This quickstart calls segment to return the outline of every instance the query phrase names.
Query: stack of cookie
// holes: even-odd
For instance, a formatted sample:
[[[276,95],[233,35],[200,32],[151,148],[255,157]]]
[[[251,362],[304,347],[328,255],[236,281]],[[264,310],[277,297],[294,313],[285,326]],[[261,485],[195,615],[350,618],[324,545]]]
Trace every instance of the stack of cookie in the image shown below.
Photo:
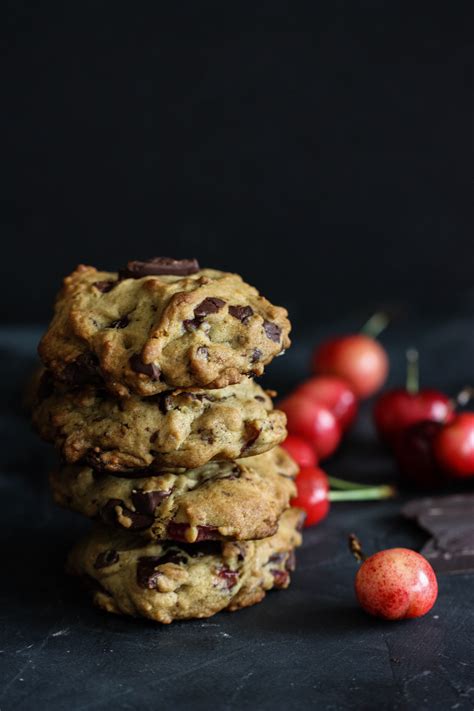
[[[39,387],[32,418],[41,436],[58,447],[63,464],[50,477],[54,498],[59,503],[97,521],[90,534],[72,550],[67,569],[91,583],[95,603],[111,612],[144,616],[166,624],[176,619],[206,617],[224,609],[233,610],[259,602],[270,588],[286,588],[294,562],[293,550],[301,541],[302,512],[288,506],[295,489],[296,465],[278,445],[286,436],[284,413],[274,409],[270,395],[251,379],[288,346],[290,325],[285,309],[273,306],[237,275],[199,267],[196,261],[156,258],[146,262],[130,262],[122,272],[111,273],[80,265],[66,280],[56,302],[55,315],[38,349],[46,369]]]

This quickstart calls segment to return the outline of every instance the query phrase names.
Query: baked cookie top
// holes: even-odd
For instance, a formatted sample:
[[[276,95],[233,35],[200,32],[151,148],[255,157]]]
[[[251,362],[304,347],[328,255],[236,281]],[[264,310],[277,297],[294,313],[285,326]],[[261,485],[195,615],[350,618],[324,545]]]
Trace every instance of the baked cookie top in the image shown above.
[[[170,539],[192,543],[204,540],[228,539],[239,540],[260,539],[276,533],[281,514],[289,505],[290,498],[297,494],[293,479],[299,468],[282,448],[277,447],[267,453],[231,462],[211,462],[201,467],[189,470],[169,469],[152,476],[121,476],[97,472],[89,467],[78,465],[67,465],[56,470],[49,479],[56,503],[76,511],[90,518],[99,519],[105,523],[137,532],[151,539]]]
[[[239,382],[247,375],[262,375],[265,365],[290,345],[289,337],[290,325],[285,308],[274,306],[238,275],[210,269],[201,269],[195,260],[175,260],[156,258],[147,262],[130,262],[125,270],[118,273],[101,271],[89,266],[80,266],[66,278],[56,301],[54,317],[39,346],[39,353],[46,367],[59,379],[70,385],[103,382],[114,396],[127,397],[132,394],[150,396],[175,387],[221,388]]]
[[[272,587],[286,588],[290,581],[289,573],[294,567],[293,549],[301,543],[302,511],[290,507],[282,516],[277,533],[270,537],[257,541],[235,542],[221,542],[211,541],[194,544],[169,542],[147,542],[142,538],[104,526],[98,526],[71,551],[67,567],[69,573],[85,578],[92,590],[95,604],[109,612],[145,617],[163,623],[169,623],[176,619],[201,618],[208,617],[224,609],[233,610],[259,602]]]
[[[53,383],[47,373],[39,387],[37,401],[33,409],[33,422],[41,437],[55,444],[67,463],[86,462],[96,470],[125,471],[166,466],[192,468],[199,467],[211,460],[232,460],[265,452],[283,441],[286,436],[286,417],[283,412],[273,409],[272,400],[264,390],[252,380],[246,378],[239,384],[215,390],[192,389],[168,391],[153,397],[141,399],[135,396],[120,400],[113,398],[105,391],[89,386],[74,390]]]

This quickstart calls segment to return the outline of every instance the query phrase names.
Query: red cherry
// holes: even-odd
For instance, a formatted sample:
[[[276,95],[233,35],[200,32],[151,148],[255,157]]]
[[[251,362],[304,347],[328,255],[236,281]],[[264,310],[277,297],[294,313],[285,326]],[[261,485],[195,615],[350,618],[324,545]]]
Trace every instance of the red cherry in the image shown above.
[[[404,388],[398,388],[383,393],[376,402],[373,413],[375,424],[380,437],[386,442],[393,445],[401,431],[419,422],[425,421],[442,422],[449,421],[453,416],[454,408],[453,404],[447,396],[438,390],[428,389],[417,392],[410,392]]]
[[[423,488],[430,488],[437,487],[445,483],[441,469],[436,459],[433,448],[434,438],[443,427],[443,423],[427,420],[414,424],[401,432],[394,442],[394,454],[401,474],[407,484]]]
[[[434,450],[436,458],[442,468],[453,477],[460,478],[466,478],[474,476],[474,413],[470,412],[467,412],[456,415],[453,421],[443,427],[437,434],[434,440]]]
[[[414,618],[424,615],[433,607],[438,595],[438,586],[436,576],[429,562],[417,552],[404,548],[393,548],[378,552],[362,562],[355,579],[355,589],[357,598],[364,611],[387,620],[396,620]]]
[[[356,416],[357,412],[357,400],[355,394],[346,381],[334,376],[316,376],[306,381],[295,390],[296,394],[303,395],[326,406],[334,415],[340,426],[343,431],[348,428]]]
[[[298,436],[289,434],[284,442],[280,446],[284,448],[290,455],[294,461],[298,464],[300,468],[307,467],[314,467],[317,463],[317,457],[314,448],[304,439]]]
[[[316,374],[337,376],[346,380],[352,388],[356,396],[363,399],[373,395],[383,384],[387,378],[389,365],[387,354],[381,345],[371,337],[361,333],[329,340],[316,349],[313,355],[313,370]]]
[[[334,416],[328,409],[321,404],[298,394],[294,394],[279,403],[278,407],[287,414],[287,427],[290,434],[297,435],[309,441],[313,446],[319,458],[323,459],[333,453],[339,444],[341,437],[341,432]]]
[[[297,492],[297,496],[291,501],[291,505],[303,509],[306,513],[305,527],[313,525],[317,523],[327,516],[330,507],[329,498],[329,486],[328,479],[324,471],[316,467],[306,467],[301,469],[296,479]]]

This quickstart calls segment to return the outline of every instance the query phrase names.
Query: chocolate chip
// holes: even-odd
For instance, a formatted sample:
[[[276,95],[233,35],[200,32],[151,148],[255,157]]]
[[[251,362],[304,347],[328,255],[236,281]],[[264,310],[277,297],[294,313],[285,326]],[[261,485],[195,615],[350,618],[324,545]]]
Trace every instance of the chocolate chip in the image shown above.
[[[276,588],[282,588],[286,587],[289,581],[290,577],[288,572],[284,570],[274,569],[270,571],[274,577],[274,583]]]
[[[136,576],[137,583],[141,588],[148,589],[155,589],[157,586],[158,580],[161,574],[156,568],[160,563],[160,557],[152,556],[147,556],[138,558]]]
[[[189,528],[189,524],[183,523],[169,522],[167,529],[167,536],[174,540],[185,542],[187,542],[186,533]],[[202,541],[213,540],[220,537],[217,528],[215,527],[205,525],[197,526],[198,534],[195,543]]]
[[[258,438],[261,433],[261,428],[255,424],[251,422],[245,424],[245,436],[246,438],[245,449],[248,449]]]
[[[135,372],[143,374],[149,376],[151,380],[155,382],[159,380],[161,376],[161,372],[159,368],[153,363],[147,364],[143,362],[140,355],[136,353],[129,359],[130,366]]]
[[[131,499],[136,511],[142,514],[153,515],[156,508],[162,501],[170,495],[171,491],[162,491],[160,490],[152,491],[132,490]]]
[[[257,362],[261,359],[262,355],[262,352],[257,348],[256,347],[253,351],[251,358],[251,362],[253,363]]]
[[[132,530],[142,530],[148,528],[153,522],[153,516],[133,511],[126,507],[123,501],[118,499],[109,499],[107,503],[101,508],[100,515],[103,522],[110,525],[120,525],[117,511],[117,507],[120,507],[122,516],[130,520],[130,524],[129,528]]]
[[[225,305],[225,301],[221,299],[214,297],[208,297],[201,302],[194,310],[194,315],[199,318],[205,317],[209,314],[216,313]]]
[[[269,558],[269,562],[282,562],[286,557],[286,553],[282,552],[278,553],[273,553]]]
[[[202,322],[203,321],[199,318],[196,318],[192,319],[188,319],[183,321],[183,326],[187,332],[195,332],[200,326]]]
[[[223,587],[229,590],[236,585],[238,581],[239,575],[237,571],[232,571],[226,566],[221,566],[217,571],[217,575],[223,582]]]
[[[144,261],[135,260],[127,262],[127,267],[119,272],[121,279],[132,278],[136,279],[148,276],[170,275],[181,276],[186,276],[199,272],[200,267],[196,259],[186,259],[178,260],[166,257],[157,257]]]
[[[119,555],[116,550],[110,549],[104,551],[98,555],[94,564],[94,569],[99,569],[110,566],[116,563],[119,559]]]
[[[72,362],[67,365],[62,376],[63,380],[72,386],[77,386],[90,383],[96,383],[101,381],[98,360],[94,353],[86,352],[80,355]]]
[[[281,333],[281,328],[274,323],[268,321],[264,321],[263,326],[267,338],[279,344]]]
[[[129,319],[126,315],[118,319],[111,322],[109,327],[112,328],[122,329],[129,325]]]
[[[111,291],[118,282],[116,281],[98,281],[93,283],[93,286],[101,292],[104,293]]]
[[[246,324],[250,318],[254,314],[253,309],[249,306],[229,306],[228,310],[231,315],[242,322],[242,323]]]
[[[200,346],[199,348],[198,346],[196,353],[197,355],[200,359],[208,361],[209,359],[209,353],[208,349],[204,346]]]

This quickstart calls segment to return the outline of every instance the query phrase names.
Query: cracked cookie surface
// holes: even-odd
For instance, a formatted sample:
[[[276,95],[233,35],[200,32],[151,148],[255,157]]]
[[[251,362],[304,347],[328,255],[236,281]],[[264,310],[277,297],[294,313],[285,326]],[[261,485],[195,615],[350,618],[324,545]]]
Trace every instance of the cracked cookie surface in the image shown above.
[[[40,344],[39,351],[44,364],[59,379],[70,385],[104,383],[114,396],[127,397],[133,393],[142,397],[150,396],[174,387],[222,388],[239,382],[247,375],[261,375],[266,364],[290,345],[289,334],[290,326],[285,309],[273,305],[235,274],[195,267],[195,271],[178,266],[175,274],[165,273],[149,274],[153,259],[139,270],[129,267],[122,273],[99,271],[92,267],[82,265],[66,278],[56,301],[54,317]]]
[[[273,409],[271,398],[258,384],[248,379],[236,385],[214,390],[177,390],[142,399],[133,396],[122,400],[114,399],[105,391],[89,386],[74,390],[54,385],[46,375],[39,388],[37,401],[33,409],[33,422],[42,438],[55,444],[64,460],[69,463],[86,462],[97,470],[124,471],[166,466],[193,468],[201,466],[211,460],[232,460],[265,452],[283,441],[286,435],[286,416],[280,411]]]
[[[94,603],[108,612],[148,618],[165,624],[177,619],[206,618],[224,609],[233,610],[259,603],[271,588],[286,588],[290,581],[290,571],[294,569],[294,548],[301,544],[302,511],[290,507],[282,516],[277,533],[270,537],[257,541],[235,542],[221,542],[211,541],[194,544],[175,543],[171,541],[148,543],[138,536],[99,525],[70,552],[67,567],[68,572],[85,579],[92,590]]]
[[[78,465],[68,465],[53,472],[50,481],[55,502],[91,518],[135,532],[151,539],[170,539],[192,543],[204,540],[228,539],[239,540],[259,539],[275,534],[281,514],[289,505],[290,498],[297,494],[293,480],[299,468],[282,448],[276,447],[267,453],[231,462],[211,462],[197,469],[164,471],[152,476],[135,475],[127,477],[97,472],[89,467]]]

